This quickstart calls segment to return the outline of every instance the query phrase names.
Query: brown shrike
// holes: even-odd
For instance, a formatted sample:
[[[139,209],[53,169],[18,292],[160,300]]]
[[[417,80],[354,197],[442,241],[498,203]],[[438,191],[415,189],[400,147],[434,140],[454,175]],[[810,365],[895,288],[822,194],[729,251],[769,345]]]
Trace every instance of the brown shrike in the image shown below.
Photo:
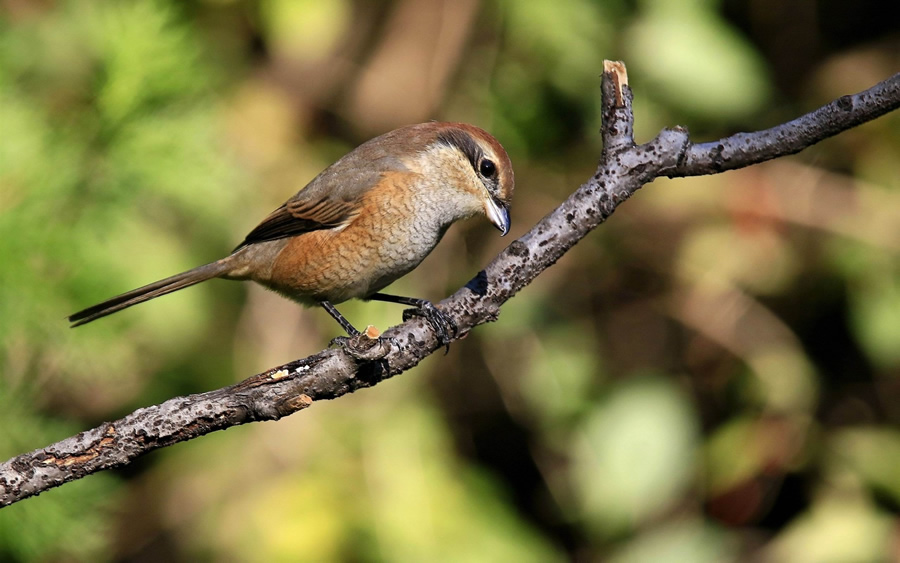
[[[75,327],[143,302],[213,278],[252,280],[304,305],[321,304],[351,337],[360,334],[333,306],[352,298],[386,301],[414,306],[433,326],[442,344],[448,342],[456,328],[453,322],[428,300],[380,294],[380,290],[416,267],[430,253],[453,222],[482,213],[505,236],[510,226],[509,207],[514,188],[514,175],[508,155],[498,141],[480,128],[460,123],[431,122],[400,128],[368,141],[335,162],[260,223],[229,256],[123,294],[68,316]]]

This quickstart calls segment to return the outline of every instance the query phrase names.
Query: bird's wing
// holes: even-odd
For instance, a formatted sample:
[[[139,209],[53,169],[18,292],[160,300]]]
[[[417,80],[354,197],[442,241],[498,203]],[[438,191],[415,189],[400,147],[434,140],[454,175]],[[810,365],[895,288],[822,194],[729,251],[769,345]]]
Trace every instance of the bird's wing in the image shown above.
[[[302,191],[274,211],[250,232],[244,240],[235,250],[238,250],[250,244],[291,237],[322,229],[332,229],[342,226],[356,215],[359,207],[358,200],[338,199],[322,193],[320,197],[300,197],[307,190]]]
[[[358,207],[355,201],[336,200],[327,196],[319,198],[293,198],[274,211],[249,233],[244,240],[235,250],[251,244],[291,237],[315,230],[336,228],[341,226],[355,215]]]
[[[403,140],[395,131],[365,143],[327,168],[305,187],[272,213],[247,235],[245,239],[235,250],[251,244],[290,237],[317,230],[339,228],[358,215],[363,196],[380,182],[385,174],[410,173],[406,164],[395,156],[394,145]]]

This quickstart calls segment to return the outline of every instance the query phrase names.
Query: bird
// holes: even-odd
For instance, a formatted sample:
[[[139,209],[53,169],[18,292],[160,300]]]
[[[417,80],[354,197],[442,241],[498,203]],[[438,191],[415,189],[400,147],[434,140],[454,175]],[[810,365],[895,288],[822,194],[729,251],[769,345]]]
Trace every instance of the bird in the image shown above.
[[[435,121],[401,127],[365,142],[323,170],[313,180],[262,220],[228,256],[111,298],[66,317],[75,328],[130,307],[211,279],[250,280],[305,306],[322,306],[351,338],[361,334],[334,306],[351,299],[386,301],[411,306],[402,317],[422,316],[432,325],[440,344],[448,345],[457,328],[452,319],[426,299],[389,295],[380,291],[415,268],[434,249],[452,223],[482,214],[505,236],[510,228],[510,205],[515,183],[513,168],[507,152],[493,136],[471,124]]]

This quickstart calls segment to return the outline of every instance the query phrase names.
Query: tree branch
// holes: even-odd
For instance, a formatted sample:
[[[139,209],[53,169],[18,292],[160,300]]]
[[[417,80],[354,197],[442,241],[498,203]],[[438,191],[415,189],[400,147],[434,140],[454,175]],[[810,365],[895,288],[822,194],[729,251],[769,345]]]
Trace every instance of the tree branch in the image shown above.
[[[900,73],[861,93],[843,97],[807,115],[765,131],[738,134],[710,143],[692,144],[685,128],[664,129],[652,142],[637,146],[633,139],[633,94],[627,84],[624,64],[606,62],[602,79],[603,153],[596,174],[529,231],[503,251],[462,289],[440,303],[443,310],[457,322],[460,338],[475,326],[498,319],[501,306],[613,213],[617,206],[647,183],[660,176],[676,177],[709,174],[746,166],[799,151],[826,138],[887,113],[900,106]],[[375,384],[411,368],[440,347],[429,324],[418,318],[387,330],[382,340],[363,337],[356,343],[367,349],[352,355],[343,349],[330,349],[253,376],[237,384],[209,392],[174,398],[161,404],[137,410],[127,416],[0,464],[0,507],[98,471],[122,466],[153,450],[244,423],[263,420],[276,420],[310,406],[316,401],[335,398]]]
[[[876,118],[900,107],[900,72],[863,92],[853,95],[845,95],[822,107],[789,122],[762,131],[751,133],[739,133],[716,141],[694,145],[688,144],[683,158],[676,169],[668,176],[679,177],[709,174],[740,168],[779,157],[796,153],[812,145],[846,130]]]

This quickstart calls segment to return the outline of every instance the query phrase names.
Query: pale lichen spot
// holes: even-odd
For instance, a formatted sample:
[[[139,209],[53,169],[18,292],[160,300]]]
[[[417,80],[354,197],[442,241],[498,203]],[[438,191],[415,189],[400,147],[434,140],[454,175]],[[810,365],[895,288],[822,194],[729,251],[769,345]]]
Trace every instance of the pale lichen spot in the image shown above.
[[[281,379],[288,376],[289,372],[287,370],[281,369],[276,372],[270,374],[270,379],[275,380]]]

